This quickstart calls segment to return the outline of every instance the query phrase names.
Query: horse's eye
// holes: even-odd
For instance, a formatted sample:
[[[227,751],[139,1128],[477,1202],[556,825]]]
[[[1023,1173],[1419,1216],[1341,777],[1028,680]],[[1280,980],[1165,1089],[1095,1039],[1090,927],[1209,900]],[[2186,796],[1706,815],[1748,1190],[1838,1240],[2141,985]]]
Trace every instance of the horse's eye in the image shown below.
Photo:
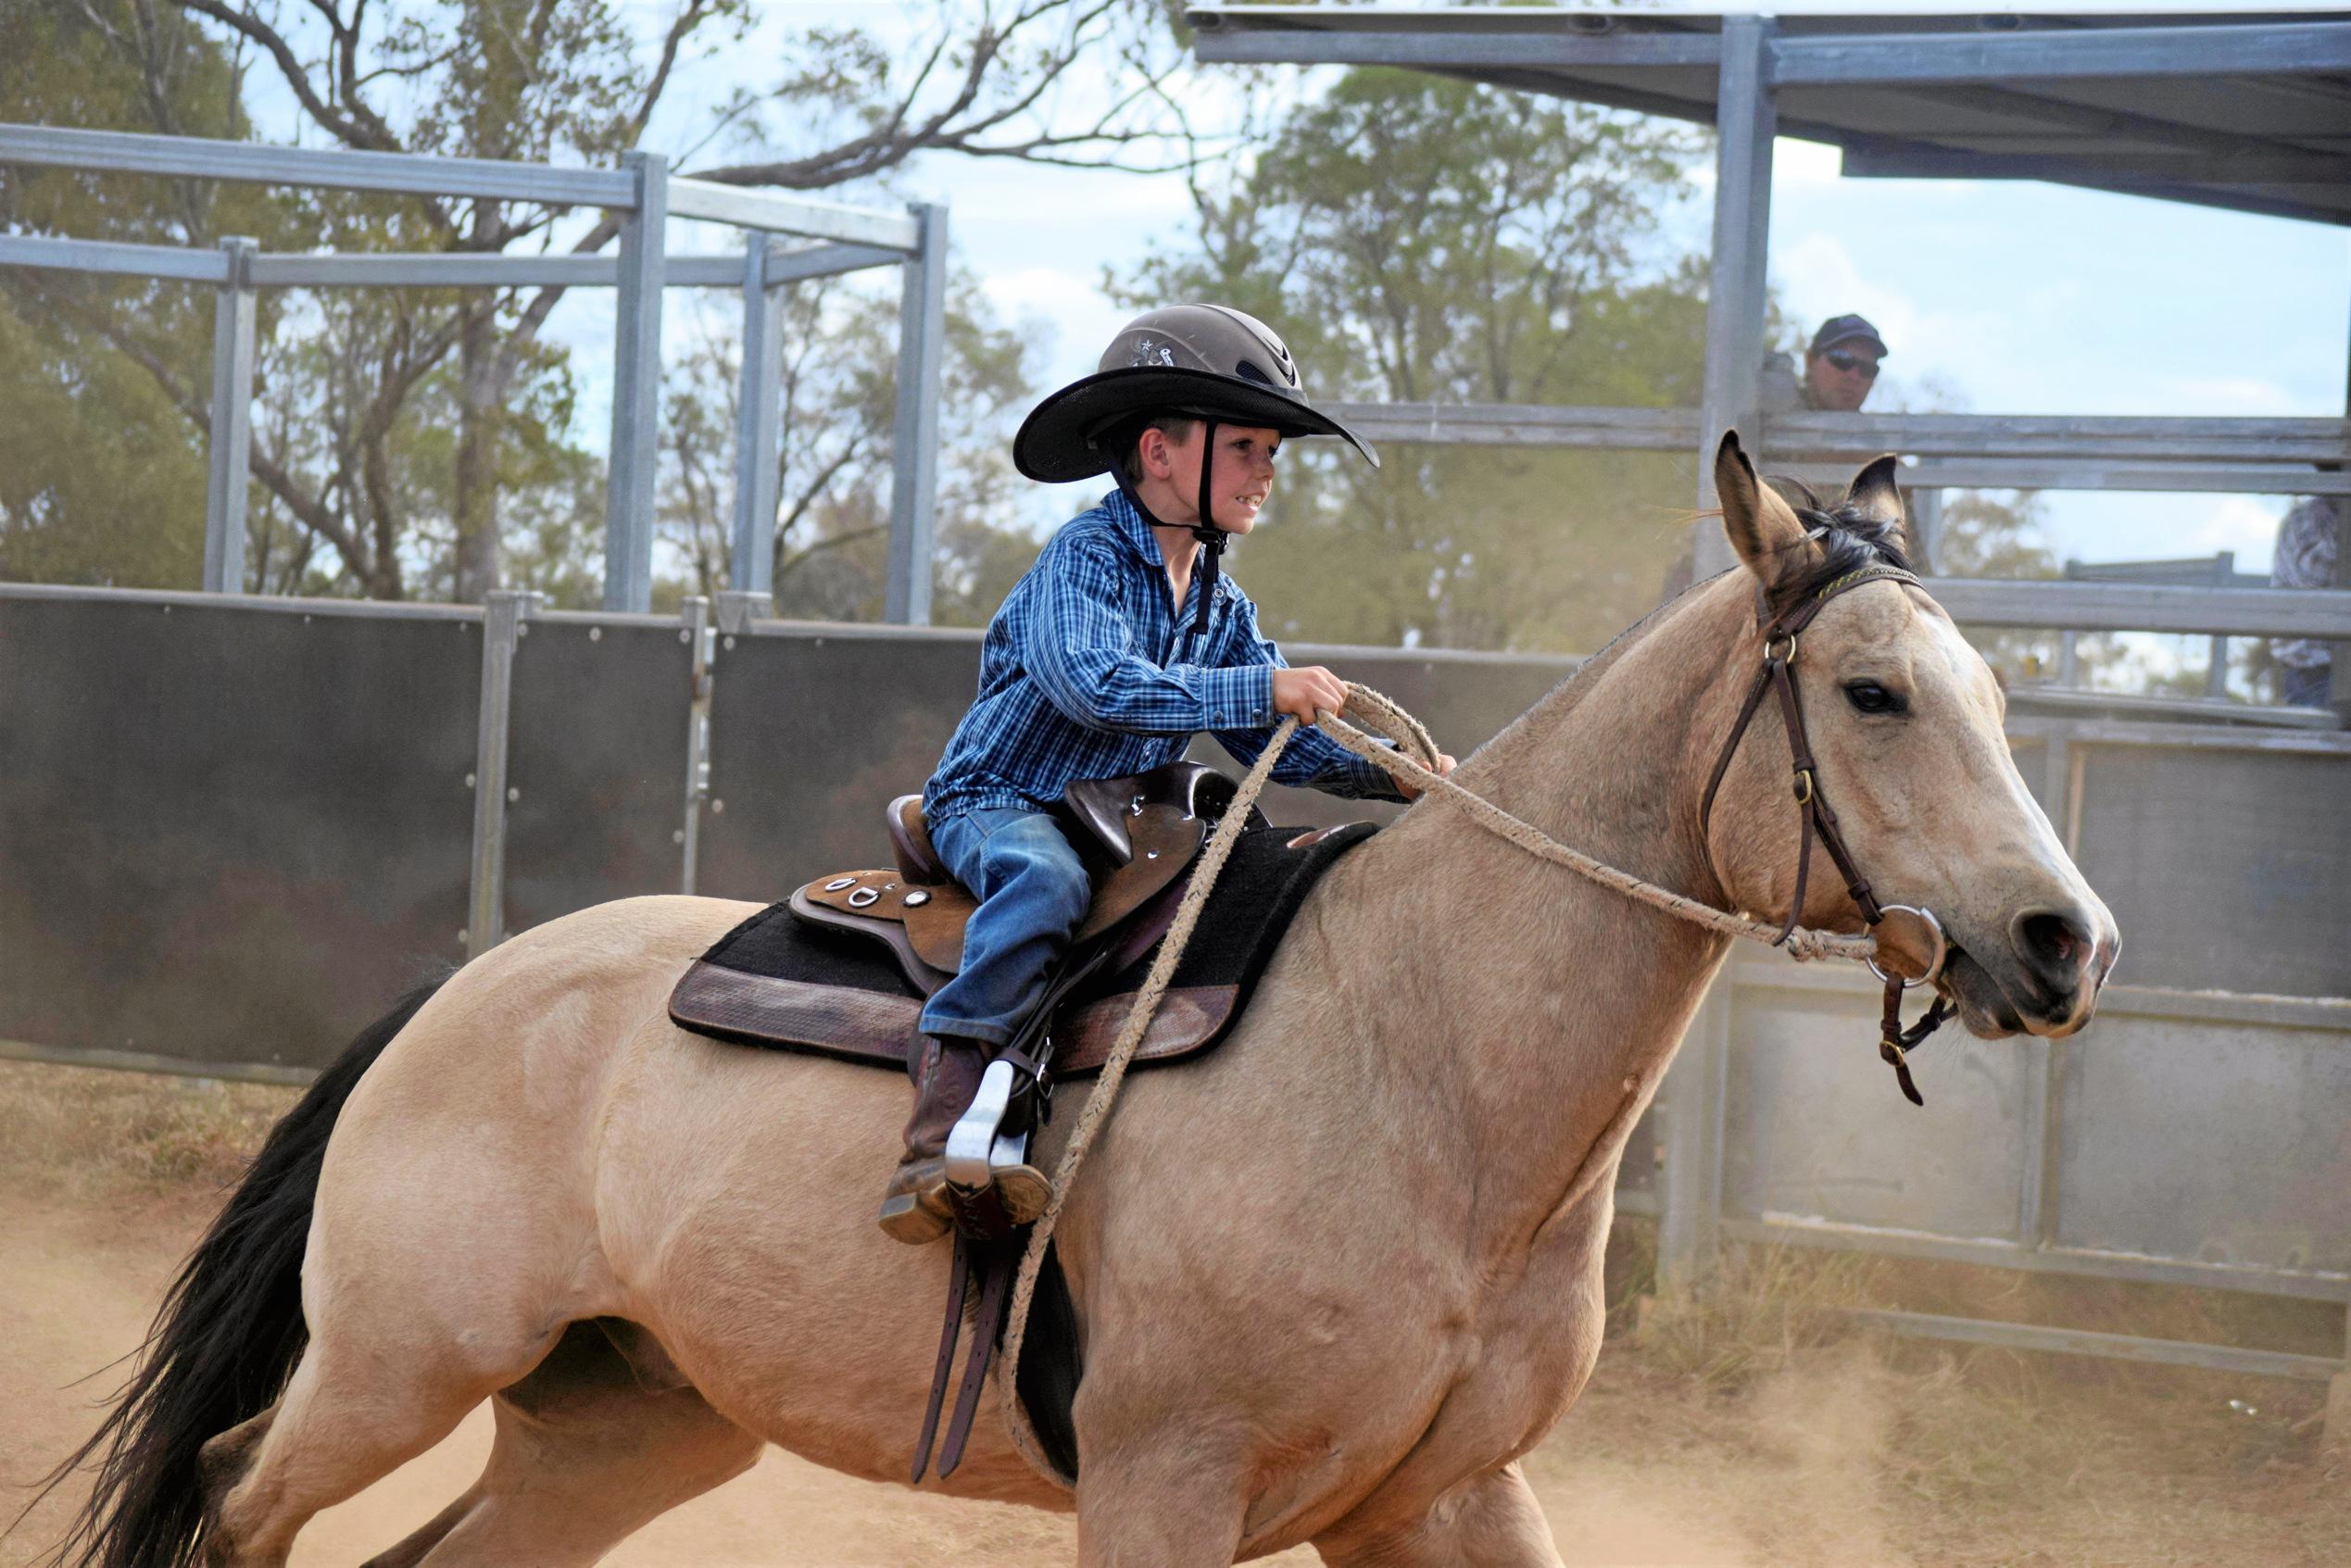
[[[1849,683],[1842,689],[1854,709],[1865,713],[1904,712],[1905,705],[1901,697],[1878,683],[1865,680]]]

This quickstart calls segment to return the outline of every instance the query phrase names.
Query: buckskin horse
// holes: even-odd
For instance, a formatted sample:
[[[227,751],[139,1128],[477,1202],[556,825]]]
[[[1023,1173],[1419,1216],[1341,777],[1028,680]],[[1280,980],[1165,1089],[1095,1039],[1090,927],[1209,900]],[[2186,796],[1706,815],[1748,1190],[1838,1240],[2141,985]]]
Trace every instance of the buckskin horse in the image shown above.
[[[371,1027],[281,1124],[165,1303],[140,1374],[89,1448],[98,1483],[68,1548],[110,1566],[281,1564],[304,1523],[437,1442],[485,1398],[495,1404],[496,1445],[480,1480],[376,1564],[585,1564],[657,1515],[746,1470],[767,1442],[861,1477],[899,1479],[924,1399],[949,1248],[894,1246],[869,1218],[906,1110],[903,1080],[830,1060],[724,1047],[678,1031],[663,1004],[683,968],[757,906],[664,896],[602,905],[522,933]],[[1025,1463],[1002,1424],[985,1421],[945,1492],[1076,1511],[1081,1563],[1209,1568],[1311,1541],[1333,1565],[1559,1564],[1517,1460],[1560,1420],[1596,1362],[1616,1166],[1729,940],[1562,872],[1430,800],[1339,860],[1304,903],[1228,1044],[1193,1065],[1136,1077],[1069,1197],[1056,1236],[1084,1348],[1072,1416],[1082,1462],[1073,1498]],[[1902,550],[1892,460],[1870,464],[1839,504],[1798,512],[1762,484],[1731,437],[1716,461],[1725,530],[1743,568],[1695,586],[1622,636],[1459,768],[1458,782],[1611,866],[1715,906],[1854,932],[1857,908],[1838,877],[1812,877],[1800,910],[1788,740],[1761,722],[1734,749],[1709,813],[1701,801],[1755,667],[1765,619]],[[1976,1035],[2069,1035],[2090,1018],[2118,937],[2012,766],[1993,673],[1919,586],[1881,577],[1815,606],[1794,669],[1821,791],[1836,801],[1846,851],[1885,899],[1935,911],[1951,943],[1935,984]],[[1929,967],[1889,931],[1890,961]]]

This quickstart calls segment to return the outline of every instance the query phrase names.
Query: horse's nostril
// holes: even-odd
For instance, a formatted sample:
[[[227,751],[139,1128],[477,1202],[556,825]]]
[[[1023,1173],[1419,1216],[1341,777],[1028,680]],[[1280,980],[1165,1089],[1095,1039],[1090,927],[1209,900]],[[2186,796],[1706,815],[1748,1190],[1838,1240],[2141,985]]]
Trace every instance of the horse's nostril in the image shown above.
[[[2037,969],[2046,973],[2068,976],[2081,969],[2089,960],[2094,944],[2083,928],[2063,913],[2044,910],[2020,915],[2014,925],[2015,939],[2020,954]]]

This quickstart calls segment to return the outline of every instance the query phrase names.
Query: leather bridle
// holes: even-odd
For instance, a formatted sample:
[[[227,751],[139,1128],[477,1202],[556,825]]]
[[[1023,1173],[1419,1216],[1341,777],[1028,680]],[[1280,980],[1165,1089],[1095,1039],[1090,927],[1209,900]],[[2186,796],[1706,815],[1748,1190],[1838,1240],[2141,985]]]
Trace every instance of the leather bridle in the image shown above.
[[[1907,1065],[1907,1054],[1951,1016],[1955,1009],[1940,991],[1920,1022],[1905,1030],[1900,1020],[1900,1002],[1905,988],[1939,983],[1949,948],[1941,923],[1930,911],[1909,905],[1880,905],[1844,842],[1837,815],[1821,790],[1792,671],[1800,635],[1830,599],[1855,587],[1883,580],[1924,587],[1916,575],[1891,564],[1876,564],[1834,578],[1766,621],[1763,628],[1763,661],[1713,769],[1701,806],[1701,832],[1706,834],[1716,793],[1740,744],[1768,692],[1776,692],[1792,757],[1792,790],[1800,812],[1800,845],[1793,895],[1779,940],[1783,943],[1798,925],[1804,901],[1813,844],[1817,837],[1836,866],[1866,923],[1874,929],[1891,910],[1917,915],[1935,937],[1934,958],[1924,974],[1911,981],[1870,962],[1871,969],[1884,983],[1880,1054],[1894,1070],[1901,1091],[1915,1105],[1924,1105]]]

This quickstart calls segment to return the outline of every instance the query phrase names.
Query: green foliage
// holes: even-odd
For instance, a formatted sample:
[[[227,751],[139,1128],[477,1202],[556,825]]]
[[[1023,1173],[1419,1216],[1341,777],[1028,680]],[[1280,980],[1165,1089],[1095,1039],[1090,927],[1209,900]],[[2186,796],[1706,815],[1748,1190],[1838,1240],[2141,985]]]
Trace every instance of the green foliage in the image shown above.
[[[203,448],[188,421],[145,370],[118,353],[85,346],[52,319],[28,318],[0,301],[0,578],[21,581],[194,588],[201,579],[206,470]]]
[[[23,580],[194,588],[200,582],[205,472],[202,432],[187,416],[201,396],[211,336],[210,292],[192,285],[98,278],[0,268],[0,575]],[[231,56],[170,9],[146,17],[128,0],[83,5],[64,0],[6,0],[0,17],[0,120],[145,131],[160,119],[195,134],[235,134],[239,113]],[[0,166],[0,229],[152,244],[203,243],[215,231],[283,235],[284,208],[251,188]],[[119,320],[143,323],[136,353],[119,347],[107,328]],[[124,48],[133,50],[141,69],[123,69]]]
[[[1200,248],[1166,251],[1118,287],[1137,307],[1184,298],[1212,298],[1260,315],[1286,335],[1317,399],[1687,406],[1697,402],[1705,310],[1695,268],[1653,258],[1654,212],[1682,194],[1694,139],[1662,122],[1414,73],[1367,68],[1255,131],[1225,186],[1198,188]],[[1686,462],[1661,455],[1389,445],[1380,471],[1330,452],[1289,454],[1269,521],[1235,556],[1281,635],[1346,642],[1552,650],[1590,649],[1651,606],[1680,541],[1695,481]]]

